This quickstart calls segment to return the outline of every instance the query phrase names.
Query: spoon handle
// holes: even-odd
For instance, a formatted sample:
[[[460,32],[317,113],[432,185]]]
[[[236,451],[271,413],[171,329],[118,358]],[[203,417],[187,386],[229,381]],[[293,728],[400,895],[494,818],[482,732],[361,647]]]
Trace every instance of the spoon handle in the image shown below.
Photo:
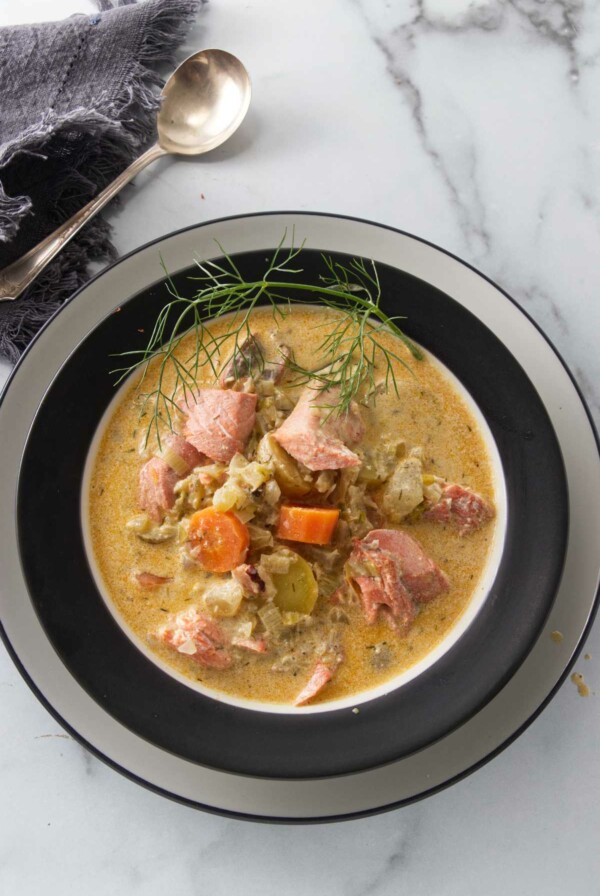
[[[48,236],[17,260],[0,272],[0,301],[13,301],[40,273],[75,234],[111,200],[126,184],[149,164],[167,153],[157,142],[135,160],[104,189],[87,204]]]

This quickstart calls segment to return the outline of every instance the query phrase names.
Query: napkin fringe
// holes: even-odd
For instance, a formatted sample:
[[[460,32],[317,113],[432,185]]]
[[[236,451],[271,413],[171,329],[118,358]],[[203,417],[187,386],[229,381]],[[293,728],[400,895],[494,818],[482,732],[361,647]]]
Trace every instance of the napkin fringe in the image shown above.
[[[147,30],[145,31],[139,54],[140,61],[147,64],[174,64],[174,50],[185,38],[191,24],[200,6],[205,5],[209,0],[177,0],[168,6],[158,7],[150,11]]]
[[[0,241],[7,242],[15,237],[17,233],[20,220],[31,211],[31,201],[27,196],[11,197],[6,194],[0,182]]]

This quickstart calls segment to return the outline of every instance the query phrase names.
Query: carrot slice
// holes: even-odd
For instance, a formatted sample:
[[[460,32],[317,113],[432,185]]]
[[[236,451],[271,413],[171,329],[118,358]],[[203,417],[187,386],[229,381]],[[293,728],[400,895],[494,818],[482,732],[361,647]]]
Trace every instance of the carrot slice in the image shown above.
[[[312,544],[324,545],[330,542],[341,512],[333,508],[313,507],[298,505],[283,505],[280,511],[277,530],[277,536],[282,539]]]
[[[197,512],[191,517],[188,535],[192,555],[203,568],[210,572],[221,573],[230,571],[245,561],[250,541],[248,528],[234,513],[217,511],[212,508],[206,508]]]

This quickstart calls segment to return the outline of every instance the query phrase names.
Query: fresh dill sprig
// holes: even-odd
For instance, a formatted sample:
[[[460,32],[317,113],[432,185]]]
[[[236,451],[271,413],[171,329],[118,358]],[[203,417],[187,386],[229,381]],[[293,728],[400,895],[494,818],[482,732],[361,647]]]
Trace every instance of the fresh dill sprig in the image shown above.
[[[383,363],[385,388],[398,391],[394,362],[408,367],[405,359],[381,342],[381,334],[392,334],[399,338],[415,359],[422,359],[422,352],[398,327],[399,317],[390,317],[381,309],[381,288],[375,262],[354,258],[346,265],[323,255],[325,271],[317,284],[295,279],[303,270],[295,265],[304,245],[285,247],[287,236],[285,232],[260,281],[247,281],[233,260],[217,242],[223,260],[196,260],[199,275],[189,278],[200,284],[191,299],[180,295],[161,257],[171,300],[160,310],[146,348],[121,353],[132,362],[112,372],[118,374],[117,385],[139,368],[143,371],[139,386],[142,390],[151,362],[157,365],[156,387],[144,395],[142,413],[149,414],[146,445],[153,432],[161,445],[161,429],[173,429],[173,415],[195,390],[200,370],[208,368],[217,380],[224,342],[234,339],[225,364],[243,359],[243,344],[252,337],[250,325],[252,313],[259,304],[270,306],[275,320],[285,319],[293,303],[314,302],[337,312],[330,330],[323,336],[317,350],[322,359],[317,369],[308,370],[291,358],[285,360],[297,383],[312,383],[324,393],[333,388],[335,399],[328,406],[326,396],[323,404],[334,414],[345,414],[358,396],[376,394],[375,372],[378,361]],[[207,325],[210,320],[228,314],[232,315],[229,328],[221,334],[214,334]],[[177,350],[190,331],[194,333],[192,353],[182,361]],[[264,358],[258,354],[258,365],[264,365]]]

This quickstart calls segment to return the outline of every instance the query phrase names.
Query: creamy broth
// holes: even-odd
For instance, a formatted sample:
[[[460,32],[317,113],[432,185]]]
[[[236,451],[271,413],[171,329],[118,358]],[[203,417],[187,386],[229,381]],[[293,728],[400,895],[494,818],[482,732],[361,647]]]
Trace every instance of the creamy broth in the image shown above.
[[[206,573],[196,564],[182,564],[182,546],[179,539],[156,544],[144,542],[126,527],[138,510],[138,476],[147,454],[141,452],[147,422],[139,417],[142,400],[135,381],[122,395],[101,437],[89,483],[89,523],[92,548],[106,591],[126,626],[169,666],[208,688],[240,698],[273,703],[292,703],[310,675],[312,661],[300,659],[295,671],[273,671],[273,655],[249,653],[228,669],[208,669],[156,639],[155,634],[169,617],[195,604],[201,589],[220,577]],[[395,677],[421,660],[446,637],[468,606],[485,567],[496,524],[494,520],[460,538],[455,528],[418,517],[387,528],[399,528],[414,537],[450,580],[449,591],[420,606],[416,620],[406,634],[395,633],[384,618],[368,625],[359,600],[349,600],[343,604],[344,623],[339,626],[344,660],[327,686],[311,702],[317,704],[357,694]],[[358,449],[365,452],[392,452],[401,438],[409,449],[421,445],[423,472],[468,487],[493,504],[495,498],[491,462],[475,417],[438,365],[429,358],[414,362],[394,337],[387,337],[390,346],[409,361],[412,373],[396,363],[399,397],[391,390],[379,395],[374,405],[360,408],[366,431]],[[252,330],[267,348],[280,341],[288,344],[303,367],[313,367],[321,329],[333,317],[330,311],[295,305],[285,319],[275,322],[270,310],[257,310],[252,317]],[[320,594],[312,614],[311,640],[325,635],[330,624],[332,601]],[[143,570],[172,580],[154,589],[141,587],[134,576]],[[302,388],[286,385],[286,378],[280,386],[295,402]],[[300,655],[303,639],[301,631],[290,638],[291,647]],[[214,386],[214,375],[201,371],[198,386]],[[191,354],[193,335],[188,336],[179,349],[182,357]],[[227,332],[228,321],[225,317],[210,325],[214,332]],[[157,371],[151,367],[143,391],[151,391]],[[226,344],[220,359],[225,360],[229,351]]]

